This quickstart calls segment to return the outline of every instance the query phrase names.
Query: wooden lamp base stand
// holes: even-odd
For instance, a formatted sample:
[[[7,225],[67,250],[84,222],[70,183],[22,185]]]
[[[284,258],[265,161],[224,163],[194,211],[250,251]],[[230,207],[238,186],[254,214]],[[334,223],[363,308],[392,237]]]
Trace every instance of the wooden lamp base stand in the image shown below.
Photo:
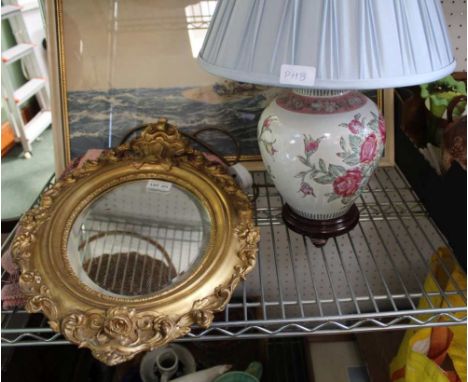
[[[296,232],[303,235],[308,236],[316,247],[321,247],[325,245],[328,239],[334,237],[345,234],[355,227],[359,220],[359,211],[355,204],[353,204],[349,211],[344,215],[335,219],[323,220],[313,220],[302,217],[296,213],[286,204],[283,206],[282,213],[283,219],[287,227]]]

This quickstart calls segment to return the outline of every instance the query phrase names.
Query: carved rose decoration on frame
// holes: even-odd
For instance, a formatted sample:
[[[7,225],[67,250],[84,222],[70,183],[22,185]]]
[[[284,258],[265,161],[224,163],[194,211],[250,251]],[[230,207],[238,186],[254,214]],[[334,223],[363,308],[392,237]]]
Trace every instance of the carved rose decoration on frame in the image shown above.
[[[194,323],[203,327],[211,326],[215,313],[224,309],[237,285],[255,266],[260,231],[253,224],[251,204],[247,196],[219,164],[208,162],[202,154],[189,146],[174,126],[162,119],[154,124],[149,124],[143,133],[129,143],[103,153],[97,160],[86,162],[82,168],[72,170],[43,193],[40,203],[21,218],[20,227],[12,245],[13,258],[21,269],[20,287],[28,298],[26,309],[30,312],[42,312],[48,317],[51,328],[61,333],[71,342],[90,349],[95,357],[108,365],[113,365],[132,359],[137,353],[161,346],[188,333]],[[198,261],[172,286],[157,292],[134,296],[117,295],[100,288],[93,288],[81,278],[69,256],[68,244],[69,236],[80,213],[97,198],[120,185],[144,179],[170,183],[191,192],[200,202],[209,217],[210,228],[207,238],[208,245]],[[218,264],[211,268],[205,264]],[[147,192],[164,192],[159,190]]]

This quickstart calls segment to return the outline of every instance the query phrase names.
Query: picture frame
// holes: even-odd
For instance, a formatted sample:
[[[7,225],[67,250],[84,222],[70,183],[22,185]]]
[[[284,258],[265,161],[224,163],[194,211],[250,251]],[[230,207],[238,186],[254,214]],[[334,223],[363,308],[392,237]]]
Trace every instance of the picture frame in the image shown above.
[[[73,159],[90,149],[115,147],[131,128],[165,117],[183,132],[193,133],[202,127],[221,127],[236,137],[241,144],[240,160],[251,170],[264,170],[256,138],[256,123],[264,107],[279,93],[280,89],[238,83],[209,75],[199,67],[196,57],[209,23],[216,1],[193,1],[186,0],[164,1],[155,4],[147,0],[136,0],[133,9],[112,9],[112,2],[103,1],[97,3],[90,0],[75,3],[70,0],[45,0],[48,29],[50,78],[53,118],[56,171],[59,175]],[[394,166],[393,133],[394,128],[393,109],[393,89],[365,92],[377,103],[385,118],[387,129],[387,143],[381,166]],[[235,158],[234,146],[228,137],[209,133],[210,144],[218,148],[227,160]],[[131,80],[129,72],[138,72],[140,77]],[[129,35],[135,41],[147,41],[139,45],[129,42]],[[127,56],[129,50],[136,59]],[[107,82],[101,80],[105,76]]]

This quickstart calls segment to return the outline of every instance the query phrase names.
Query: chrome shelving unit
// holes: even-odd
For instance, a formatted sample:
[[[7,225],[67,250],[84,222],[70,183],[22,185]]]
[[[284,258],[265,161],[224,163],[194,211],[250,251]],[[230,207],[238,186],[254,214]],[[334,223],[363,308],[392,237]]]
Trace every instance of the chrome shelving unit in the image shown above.
[[[367,189],[356,203],[362,214],[358,226],[348,234],[332,239],[322,248],[317,248],[306,238],[287,229],[281,219],[282,200],[264,172],[255,172],[255,190],[256,221],[262,231],[257,267],[237,289],[225,311],[217,315],[212,326],[208,329],[194,328],[190,334],[179,340],[184,341],[312,335],[390,330],[417,327],[466,324],[466,285],[458,285],[445,261],[434,255],[440,246],[449,246],[397,167],[378,168]],[[2,347],[68,344],[68,342],[49,328],[45,318],[39,314],[31,315],[20,309],[2,312]],[[431,256],[433,263],[439,263],[439,271],[453,284],[450,291],[438,283],[430,267]],[[428,290],[423,287],[429,278],[434,282],[434,287]],[[454,306],[453,299],[463,302],[463,306]],[[2,282],[8,277],[3,272]]]

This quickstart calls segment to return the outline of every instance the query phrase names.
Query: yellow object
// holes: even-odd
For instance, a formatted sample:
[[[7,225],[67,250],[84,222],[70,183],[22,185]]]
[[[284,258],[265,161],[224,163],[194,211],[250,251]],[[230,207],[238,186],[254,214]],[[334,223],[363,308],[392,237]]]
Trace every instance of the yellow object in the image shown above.
[[[467,376],[466,359],[467,333],[465,324],[460,326],[440,327],[407,330],[396,357],[392,361],[390,367],[390,377],[392,382],[451,382],[466,381]],[[437,284],[445,291],[450,291],[462,289],[466,290],[466,276],[457,263],[448,248],[439,248],[431,260],[431,274],[427,276],[424,286],[425,292],[440,292]],[[446,296],[446,298],[453,307],[466,305],[459,294]],[[448,306],[447,301],[438,295],[430,298],[433,306],[442,308]],[[429,301],[425,298],[421,298],[418,306],[421,310],[430,307]],[[444,370],[443,366],[448,356],[451,360],[454,370]],[[459,318],[466,317],[466,311],[453,314]],[[442,264],[443,262],[451,277],[448,276]],[[422,319],[428,319],[429,315],[420,317]],[[438,322],[443,322],[442,317]]]
[[[216,313],[224,309],[236,287],[255,266],[260,230],[253,225],[253,213],[251,201],[221,165],[207,161],[202,153],[192,148],[175,127],[163,119],[147,125],[142,133],[128,143],[103,152],[97,159],[87,161],[79,168],[73,168],[43,193],[40,203],[22,216],[12,247],[13,258],[21,270],[19,285],[28,299],[25,309],[30,313],[42,311],[48,319],[48,323],[54,331],[60,332],[71,342],[90,349],[95,357],[110,366],[132,359],[136,354],[163,346],[188,333],[194,324],[206,328],[211,325]],[[142,292],[134,295],[115,293],[100,287],[89,276],[90,283],[79,277],[86,272],[80,257],[75,225],[95,201],[110,191],[136,181],[144,181],[146,191],[151,192],[161,205],[169,203],[163,194],[176,187],[190,195],[207,217],[206,245],[193,265],[178,274],[174,282],[167,287],[151,293]],[[139,200],[140,194],[128,198],[129,202],[138,202],[141,207],[150,206],[149,197]],[[91,255],[97,254],[93,247]]]

